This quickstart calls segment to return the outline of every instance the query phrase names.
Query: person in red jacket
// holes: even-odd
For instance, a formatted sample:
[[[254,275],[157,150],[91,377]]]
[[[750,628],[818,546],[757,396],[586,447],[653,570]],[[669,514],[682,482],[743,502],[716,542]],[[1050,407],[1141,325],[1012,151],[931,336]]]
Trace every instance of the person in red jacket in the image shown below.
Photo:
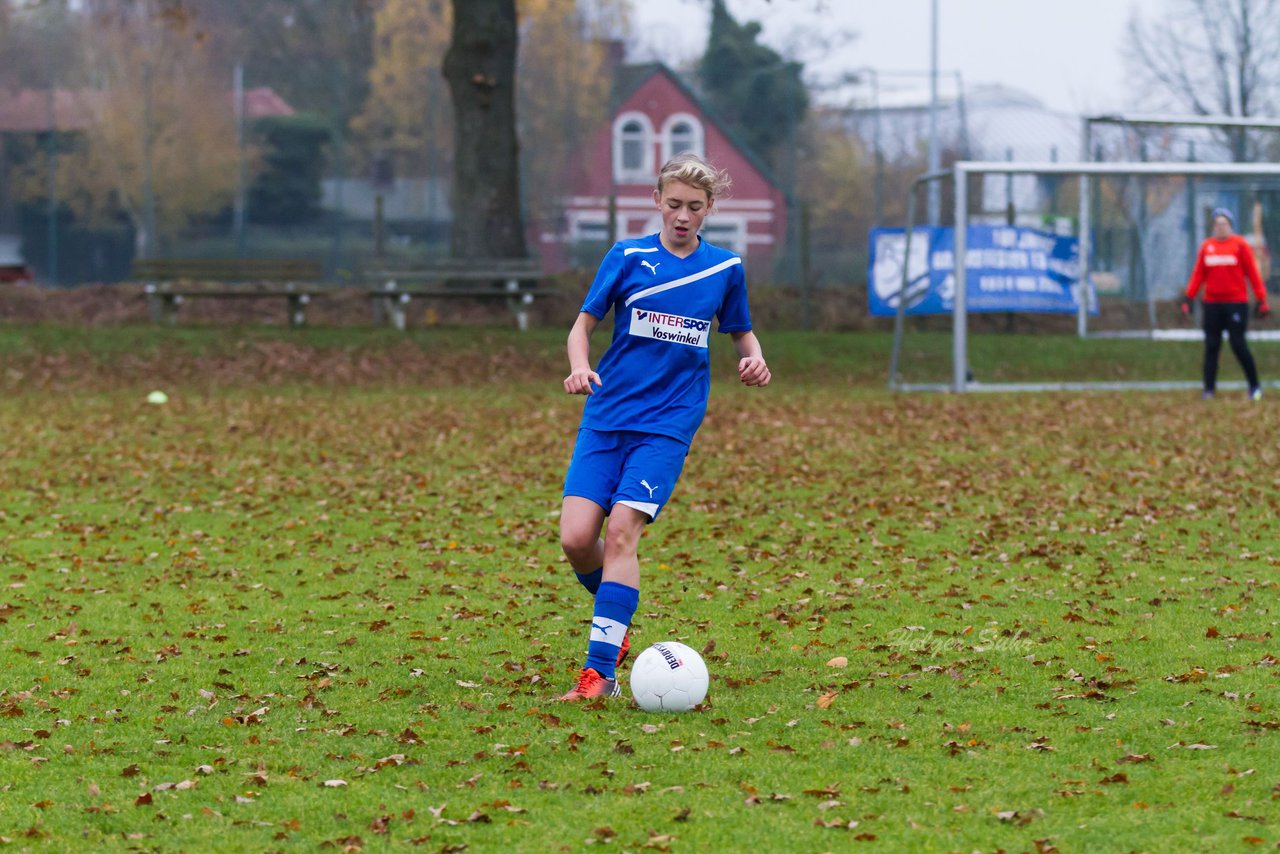
[[[1264,318],[1270,314],[1266,292],[1251,248],[1245,239],[1233,233],[1233,217],[1226,208],[1217,208],[1212,213],[1213,233],[1202,244],[1181,305],[1183,316],[1190,316],[1193,301],[1204,286],[1203,324],[1205,345],[1203,367],[1204,398],[1212,398],[1215,394],[1217,371],[1223,331],[1227,333],[1231,349],[1244,371],[1248,383],[1250,400],[1261,399],[1261,389],[1255,362],[1246,342],[1248,303],[1246,277],[1255,293],[1257,317]]]

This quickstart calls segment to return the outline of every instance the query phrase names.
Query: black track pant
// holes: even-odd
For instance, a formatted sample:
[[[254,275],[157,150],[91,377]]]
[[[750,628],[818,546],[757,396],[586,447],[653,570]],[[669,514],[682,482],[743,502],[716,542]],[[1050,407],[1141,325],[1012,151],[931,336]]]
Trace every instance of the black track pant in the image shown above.
[[[1248,303],[1203,303],[1203,326],[1205,337],[1203,372],[1204,390],[1215,391],[1216,377],[1222,343],[1222,333],[1226,331],[1232,352],[1242,367],[1250,389],[1257,388],[1259,383],[1255,362],[1247,346],[1246,337],[1248,310]]]

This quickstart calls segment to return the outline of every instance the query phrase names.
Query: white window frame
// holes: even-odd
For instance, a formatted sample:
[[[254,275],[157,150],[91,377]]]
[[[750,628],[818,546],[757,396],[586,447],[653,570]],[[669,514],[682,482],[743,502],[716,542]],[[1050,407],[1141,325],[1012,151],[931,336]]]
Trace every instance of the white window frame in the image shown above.
[[[670,115],[663,123],[662,134],[662,139],[664,154],[664,161],[683,151],[691,151],[699,156],[705,156],[705,134],[703,124],[695,115],[681,112]],[[689,124],[692,130],[693,142],[692,146],[677,148],[673,141],[673,134],[675,126],[682,122]]]
[[[749,230],[747,221],[744,217],[731,214],[720,213],[709,216],[702,226],[701,232],[710,242],[743,256],[747,255],[747,245],[749,241]],[[725,232],[724,237],[714,236],[708,233],[709,225],[713,231]]]
[[[608,211],[589,210],[591,211],[576,211],[569,213],[568,241],[572,243],[591,241],[599,241],[608,242]],[[598,237],[588,233],[588,229],[596,230],[603,229],[605,234]]]
[[[654,160],[654,127],[648,116],[641,112],[631,111],[617,115],[613,123],[612,136],[613,140],[612,151],[614,181],[620,184],[647,184],[654,178],[656,171]],[[623,160],[624,141],[623,128],[634,120],[641,125],[643,135],[641,139],[642,155],[640,166],[634,170],[625,168]]]
[[[656,233],[660,233],[662,226],[662,219],[660,213],[654,213],[648,217],[638,231],[631,229],[627,229],[626,238],[629,239],[636,238]]]

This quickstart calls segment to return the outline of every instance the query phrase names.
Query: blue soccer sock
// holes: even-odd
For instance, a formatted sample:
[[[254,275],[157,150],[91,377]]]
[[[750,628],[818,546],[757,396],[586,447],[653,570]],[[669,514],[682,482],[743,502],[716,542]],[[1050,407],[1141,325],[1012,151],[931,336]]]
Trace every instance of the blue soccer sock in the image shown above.
[[[575,573],[578,582],[593,596],[597,594],[602,581],[603,567],[600,567],[593,571],[588,573]]]
[[[631,620],[638,606],[639,590],[614,582],[602,582],[597,592],[587,657],[585,666],[594,669],[606,678],[614,678],[618,654]]]

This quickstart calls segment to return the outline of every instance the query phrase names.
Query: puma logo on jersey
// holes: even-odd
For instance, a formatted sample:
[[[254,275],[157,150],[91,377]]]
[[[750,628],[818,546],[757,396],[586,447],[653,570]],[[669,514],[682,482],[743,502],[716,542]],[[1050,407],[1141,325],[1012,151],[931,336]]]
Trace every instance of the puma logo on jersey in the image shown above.
[[[660,266],[661,262],[657,264],[652,264],[646,260],[641,259],[640,263],[641,265],[650,269],[652,275],[656,275],[656,270],[657,266]]]
[[[647,480],[641,480],[640,483],[647,489],[649,493],[649,497],[652,498],[655,491],[657,487],[651,486],[647,483]]]

